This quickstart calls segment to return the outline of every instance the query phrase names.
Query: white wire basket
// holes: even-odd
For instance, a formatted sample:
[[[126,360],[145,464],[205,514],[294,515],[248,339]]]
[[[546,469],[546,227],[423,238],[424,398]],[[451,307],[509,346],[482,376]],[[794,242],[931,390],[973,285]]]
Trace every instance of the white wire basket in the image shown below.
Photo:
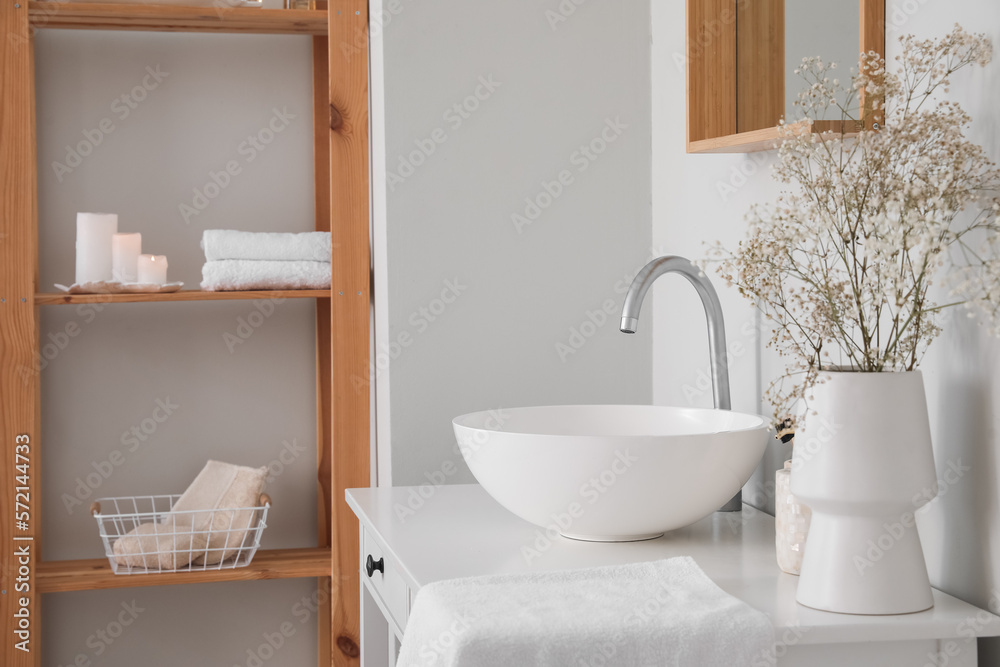
[[[271,501],[267,494],[261,494],[257,507],[223,508],[211,510],[171,511],[181,495],[168,495],[103,498],[91,504],[91,512],[97,522],[99,531],[112,571],[120,575],[188,571],[204,571],[244,567],[249,565],[259,546]]]

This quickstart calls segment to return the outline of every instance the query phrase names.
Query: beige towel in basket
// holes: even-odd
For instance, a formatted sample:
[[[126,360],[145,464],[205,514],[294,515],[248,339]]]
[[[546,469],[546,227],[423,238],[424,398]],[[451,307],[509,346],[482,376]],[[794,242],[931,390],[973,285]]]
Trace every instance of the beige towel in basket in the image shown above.
[[[164,523],[146,523],[138,526],[115,542],[113,548],[117,564],[133,567],[140,567],[152,570],[174,570],[188,565],[196,555],[204,554],[208,541],[207,533],[195,533],[188,527],[176,526],[169,517]]]
[[[210,460],[189,487],[175,503],[162,522],[142,524],[117,540],[114,545],[115,560],[121,565],[169,570],[181,568],[193,562],[200,565],[217,564],[233,556],[240,548],[256,517],[256,512],[248,508],[256,507],[267,475],[267,467],[251,468]]]
[[[216,564],[229,558],[239,550],[256,514],[253,510],[236,508],[256,508],[267,474],[267,467],[251,468],[210,460],[192,483],[171,509],[172,518],[177,525],[191,526],[195,531],[208,532],[206,552],[193,561],[198,564]]]

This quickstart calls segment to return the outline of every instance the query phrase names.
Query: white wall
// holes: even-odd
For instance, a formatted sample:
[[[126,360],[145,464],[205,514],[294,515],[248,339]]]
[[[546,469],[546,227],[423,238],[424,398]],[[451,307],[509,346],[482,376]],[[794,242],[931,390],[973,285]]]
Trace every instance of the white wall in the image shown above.
[[[997,426],[1000,412],[1000,344],[960,311],[945,323],[944,335],[933,345],[922,367],[925,376],[941,493],[920,515],[919,528],[933,585],[977,605],[1000,613],[1000,437]],[[898,52],[896,38],[908,32],[924,39],[943,35],[956,21],[969,30],[987,33],[996,48],[1000,43],[1000,4],[990,0],[890,0],[887,10],[889,19],[888,41],[890,58]],[[994,160],[1000,159],[1000,62],[995,55],[992,65],[965,71],[955,78],[950,94],[974,117],[971,137],[982,144]],[[980,665],[1000,665],[1000,640],[980,640]]]
[[[1000,611],[1000,442],[996,415],[1000,413],[1000,344],[967,319],[959,317],[947,324],[945,334],[932,348],[924,364],[939,476],[952,466],[969,468],[921,513],[920,530],[933,585],[977,605]],[[684,154],[684,76],[673,59],[684,50],[684,3],[654,0],[652,4],[653,46],[653,244],[668,246],[671,252],[701,255],[703,241],[720,239],[732,247],[744,234],[743,216],[750,203],[772,199],[777,192],[764,167],[773,161],[773,152],[751,156],[694,156]],[[700,305],[690,290],[658,286],[655,291],[657,332],[654,341],[654,403],[707,405],[711,395],[685,392],[705,368],[708,348],[702,329],[677,325],[702,319]],[[896,36],[908,32],[924,37],[940,36],[957,21],[970,30],[985,30],[1000,45],[1000,4],[989,0],[889,0],[889,57],[893,57]],[[737,409],[771,411],[757,403],[760,385],[776,374],[774,360],[740,330],[755,318],[750,307],[730,289],[721,293],[731,340],[745,341],[752,350],[733,360],[734,404]],[[987,68],[966,72],[956,79],[951,92],[976,119],[972,134],[995,158],[1000,158],[1000,130],[996,109],[1000,107],[1000,61]],[[769,496],[774,471],[790,453],[787,448],[773,442],[760,469],[744,491],[748,500],[773,513],[773,501]],[[1000,665],[1000,647],[994,640],[980,642],[981,665]]]
[[[74,281],[75,211],[119,212],[121,230],[142,232],[144,250],[169,256],[169,278],[197,287],[203,256],[198,244],[204,228],[304,231],[313,229],[311,54],[310,38],[71,31],[40,31],[36,48],[41,287]],[[276,460],[288,442],[293,459],[267,487],[275,502],[263,538],[263,548],[315,546],[316,516],[314,306],[310,300],[288,300],[278,304],[259,304],[266,316],[245,341],[228,347],[225,334],[240,335],[239,324],[258,308],[255,301],[43,307],[41,333],[46,359],[41,375],[44,559],[102,557],[103,549],[87,507],[95,497],[181,492],[210,457],[256,467]],[[94,665],[132,667],[169,655],[172,664],[240,665],[285,621],[295,630],[280,649],[280,664],[314,664],[316,659],[316,617],[295,616],[293,605],[316,590],[313,579],[271,582],[126,589],[45,596],[44,665],[72,665],[81,654]],[[178,210],[231,159],[242,169],[188,225]],[[297,116],[260,153],[240,152],[241,142],[267,125],[275,107]],[[122,635],[108,645],[97,636],[132,601],[142,610]],[[98,144],[71,172],[55,171],[53,162],[66,163],[67,146],[90,140]],[[134,92],[133,108],[118,98],[146,80],[149,90]],[[143,441],[121,440],[132,427],[139,428]],[[148,75],[147,66],[166,74],[158,83]],[[173,407],[156,413],[158,400]]]
[[[652,0],[653,215],[653,244],[669,252],[694,259],[706,257],[706,242],[720,241],[732,248],[742,238],[744,227],[743,216],[750,203],[776,192],[767,175],[773,153],[742,155],[690,155],[685,152],[686,105],[685,98],[685,3]],[[655,404],[712,407],[707,334],[703,309],[697,295],[683,280],[667,278],[654,285],[655,327],[653,354],[653,396]],[[760,403],[759,319],[754,308],[709,272],[718,290],[726,318],[734,410],[770,414]],[[773,512],[773,472],[789,454],[789,450],[776,441],[771,444],[760,469],[744,490],[744,500]]]
[[[639,336],[623,336],[616,327],[627,282],[650,257],[650,176],[649,21],[646,3],[560,3],[574,10],[558,15],[560,2],[519,0],[501,3],[452,0],[429,3],[404,0],[384,7],[386,19],[376,43],[373,120],[384,125],[385,143],[373,157],[375,197],[380,484],[418,484],[439,471],[456,470],[446,481],[473,481],[454,445],[450,419],[465,412],[532,404],[650,402],[650,325]],[[540,197],[545,206],[535,220],[518,228],[511,220],[514,213],[531,218],[524,199]],[[561,171],[567,184],[549,205],[542,183],[557,181]],[[592,142],[601,154],[587,159],[579,150]],[[593,335],[585,339],[571,338],[573,328]],[[379,91],[379,68],[384,68],[384,88]],[[459,283],[458,294],[448,289],[449,280]],[[599,324],[590,329],[588,310]],[[411,171],[400,162],[421,163]]]

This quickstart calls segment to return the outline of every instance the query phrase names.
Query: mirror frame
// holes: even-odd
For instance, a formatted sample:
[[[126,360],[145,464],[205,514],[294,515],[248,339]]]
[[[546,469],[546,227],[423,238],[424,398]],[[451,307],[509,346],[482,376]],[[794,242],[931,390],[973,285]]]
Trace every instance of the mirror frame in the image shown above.
[[[767,125],[783,115],[784,99],[784,0],[686,0],[687,141],[687,153],[742,153],[774,149],[778,138],[777,127]],[[886,0],[859,0],[859,51],[885,54]],[[739,48],[736,29],[737,19],[749,24],[749,29],[754,36],[754,49]],[[801,132],[840,131],[840,121],[805,122],[800,124]],[[741,85],[754,93],[738,100],[737,88]],[[758,48],[762,41],[771,48]],[[741,126],[762,129],[741,130]]]

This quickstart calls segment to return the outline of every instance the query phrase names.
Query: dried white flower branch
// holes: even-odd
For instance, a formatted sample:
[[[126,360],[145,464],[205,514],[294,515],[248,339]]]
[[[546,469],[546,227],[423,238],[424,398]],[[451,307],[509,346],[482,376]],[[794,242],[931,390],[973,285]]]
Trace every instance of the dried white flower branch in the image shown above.
[[[868,372],[915,370],[931,341],[940,333],[939,316],[943,309],[960,304],[982,308],[996,327],[1000,293],[1000,172],[981,147],[964,136],[971,120],[958,104],[944,99],[952,73],[972,64],[987,65],[993,49],[985,35],[970,34],[957,25],[951,33],[938,41],[901,37],[902,52],[891,72],[877,53],[864,53],[846,85],[834,77],[837,65],[806,57],[796,72],[810,84],[796,102],[806,119],[816,119],[833,107],[840,110],[842,121],[840,133],[802,133],[783,122],[774,177],[784,187],[775,202],[750,209],[748,238],[732,253],[716,243],[709,252],[721,276],[757,305],[774,326],[770,344],[787,360],[787,373],[772,384],[767,393],[779,420],[799,412],[820,371],[838,368]],[[954,285],[947,303],[936,303],[928,294],[935,279],[947,275]]]

